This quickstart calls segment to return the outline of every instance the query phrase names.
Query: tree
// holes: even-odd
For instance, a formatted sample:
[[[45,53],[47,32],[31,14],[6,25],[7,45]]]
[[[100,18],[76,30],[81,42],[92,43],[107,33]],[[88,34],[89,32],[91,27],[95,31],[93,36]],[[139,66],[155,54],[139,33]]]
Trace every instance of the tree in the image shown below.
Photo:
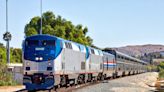
[[[10,48],[10,56],[11,58],[10,59],[11,63],[21,63],[22,61],[22,50],[18,48]],[[0,43],[0,63],[7,63],[6,60],[7,56],[6,58],[6,49],[2,43]]]
[[[47,34],[63,38],[69,40],[79,43],[86,45],[91,46],[93,41],[91,37],[87,36],[88,29],[87,27],[83,27],[81,24],[75,25],[72,24],[72,22],[65,19],[60,16],[55,16],[55,14],[52,14],[54,13],[49,11],[44,13],[43,12],[42,19],[43,19],[42,32],[43,34]],[[38,17],[33,17],[28,24],[26,24],[24,32],[26,36],[29,36],[38,34],[40,30],[40,21],[41,21],[40,17],[36,16]]]
[[[6,49],[4,47],[0,47],[0,62],[5,62],[6,60]]]
[[[0,44],[0,48],[4,48],[4,46],[1,42]]]
[[[21,63],[22,61],[22,50],[17,48],[11,48],[11,61],[14,63]]]

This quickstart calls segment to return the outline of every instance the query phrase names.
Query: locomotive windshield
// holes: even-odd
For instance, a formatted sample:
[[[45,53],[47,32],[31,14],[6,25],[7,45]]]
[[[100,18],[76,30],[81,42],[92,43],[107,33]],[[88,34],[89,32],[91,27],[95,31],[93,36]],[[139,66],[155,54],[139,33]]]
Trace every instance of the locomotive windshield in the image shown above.
[[[26,46],[40,46],[38,45],[43,46],[55,46],[55,40],[42,40],[40,45],[39,43],[39,40],[29,40],[27,41],[26,42]]]
[[[55,40],[43,40],[42,43],[43,46],[55,46]]]
[[[37,40],[29,40],[27,41],[26,42],[26,46],[38,46],[39,45],[39,41]]]

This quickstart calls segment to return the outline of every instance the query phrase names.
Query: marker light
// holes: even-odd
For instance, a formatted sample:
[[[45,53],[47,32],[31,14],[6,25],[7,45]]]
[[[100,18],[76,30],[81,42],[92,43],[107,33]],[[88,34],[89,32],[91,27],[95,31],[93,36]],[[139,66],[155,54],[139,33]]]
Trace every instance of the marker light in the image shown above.
[[[27,66],[31,65],[28,63],[30,62],[25,63],[27,64]]]
[[[48,65],[51,66],[51,62],[49,62]]]

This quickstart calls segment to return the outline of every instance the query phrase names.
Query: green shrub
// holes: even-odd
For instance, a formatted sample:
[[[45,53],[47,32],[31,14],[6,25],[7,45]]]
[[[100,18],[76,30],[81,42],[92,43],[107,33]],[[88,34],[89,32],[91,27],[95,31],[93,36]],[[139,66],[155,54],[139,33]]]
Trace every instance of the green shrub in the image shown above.
[[[159,78],[164,78],[164,62],[162,61],[158,66],[159,74]]]
[[[161,69],[159,73],[159,78],[164,78],[164,69]]]
[[[157,69],[157,66],[153,65],[148,65],[147,67],[148,71],[157,71],[158,67]]]
[[[160,62],[160,64],[158,66],[159,70],[162,69],[164,69],[164,61]]]
[[[7,67],[5,63],[0,63],[0,86],[5,86],[12,85],[16,85],[17,84],[16,81],[13,80],[12,73],[10,72],[8,72]]]

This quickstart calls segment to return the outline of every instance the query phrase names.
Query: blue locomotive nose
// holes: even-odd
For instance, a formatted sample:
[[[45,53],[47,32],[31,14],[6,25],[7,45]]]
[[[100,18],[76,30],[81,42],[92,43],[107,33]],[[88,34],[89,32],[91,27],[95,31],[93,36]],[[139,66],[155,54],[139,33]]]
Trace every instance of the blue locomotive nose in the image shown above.
[[[32,36],[25,39],[24,44],[23,52],[24,60],[24,74],[23,83],[26,87],[27,90],[47,89],[52,88],[55,82],[54,79],[53,70],[54,72],[54,62],[56,54],[56,39],[55,39],[52,37],[44,35],[35,35],[37,36]]]
[[[24,43],[26,43],[25,47],[24,58],[26,60],[34,61],[39,62],[51,60],[54,60],[55,58],[55,40],[28,40]]]

